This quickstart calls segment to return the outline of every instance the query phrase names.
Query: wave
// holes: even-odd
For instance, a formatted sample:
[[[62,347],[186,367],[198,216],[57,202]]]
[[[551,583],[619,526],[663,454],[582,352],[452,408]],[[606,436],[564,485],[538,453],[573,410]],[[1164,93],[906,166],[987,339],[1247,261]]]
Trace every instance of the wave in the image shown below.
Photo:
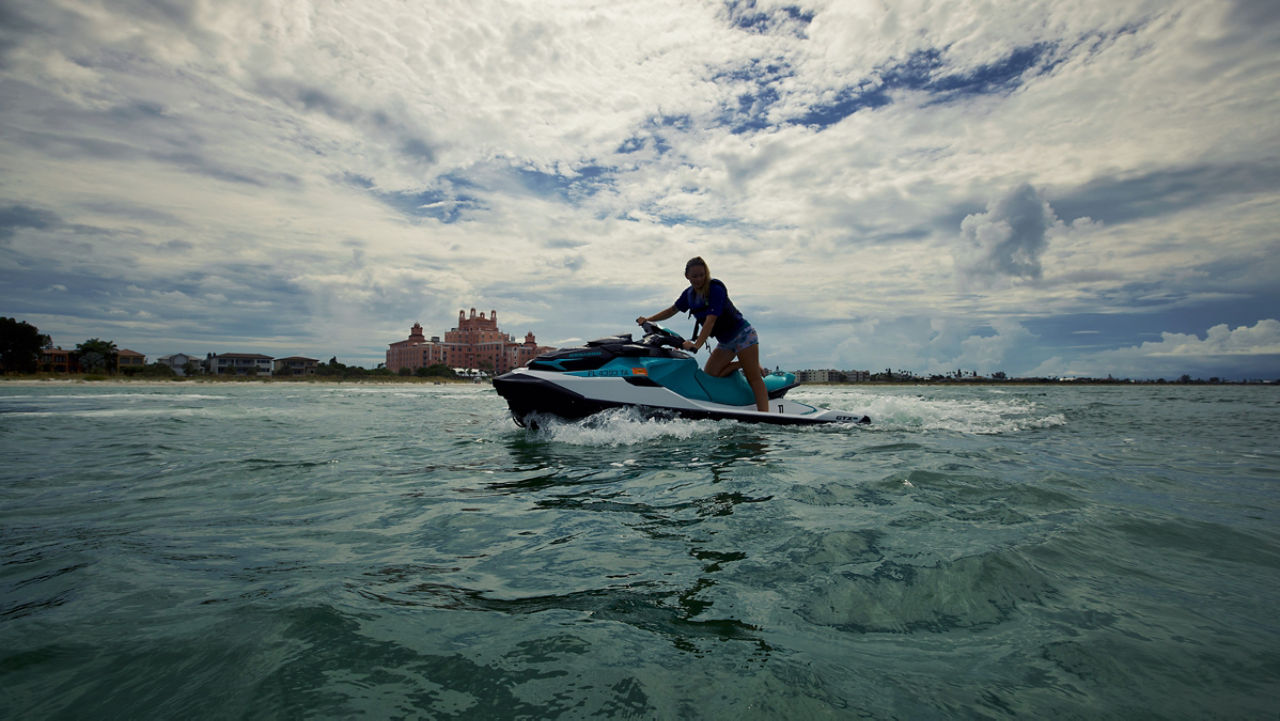
[[[994,435],[1065,426],[1068,420],[1062,413],[1049,410],[1031,400],[1003,394],[998,397],[974,398],[948,398],[882,393],[849,391],[844,389],[798,389],[787,397],[822,407],[869,415],[873,422],[868,426],[833,424],[809,427],[766,427],[777,432],[819,432],[843,434],[857,432],[918,432],[943,431],[971,435]],[[616,408],[574,422],[546,416],[538,421],[539,431],[529,431],[531,438],[584,446],[619,446],[639,444],[657,440],[681,440],[721,434],[728,428],[750,427],[760,429],[755,425],[722,420],[652,419],[631,408]]]
[[[25,394],[0,396],[0,403],[16,400],[30,401],[35,400],[51,401],[70,400],[132,399],[159,400],[225,400],[229,396],[188,393],[179,394],[163,393],[123,393],[91,393],[69,394]]]
[[[0,414],[12,418],[57,418],[61,419],[84,418],[90,419],[107,418],[175,417],[189,417],[208,414],[210,409],[206,408],[174,407],[150,407],[152,408],[50,410],[46,408],[6,410],[0,407]]]
[[[666,419],[656,419],[647,417],[634,408],[614,408],[577,421],[568,421],[552,417],[539,418],[537,430],[527,431],[531,436],[543,440],[586,446],[618,446],[639,444],[662,439],[684,440],[703,435],[715,433],[730,421],[691,420],[678,418]]]
[[[1062,426],[1068,422],[1062,413],[1048,411],[1036,402],[1004,393],[997,397],[961,398],[860,391],[844,389],[798,389],[787,397],[808,403],[870,415],[872,422],[867,431],[945,431],[977,435],[1002,434]]]
[[[386,384],[363,386],[338,385],[328,386],[297,386],[298,390],[312,391],[321,393],[344,394],[399,394],[422,395],[446,393],[461,393],[492,392],[492,386],[484,384],[469,384],[449,383],[438,385],[412,383],[398,384]]]

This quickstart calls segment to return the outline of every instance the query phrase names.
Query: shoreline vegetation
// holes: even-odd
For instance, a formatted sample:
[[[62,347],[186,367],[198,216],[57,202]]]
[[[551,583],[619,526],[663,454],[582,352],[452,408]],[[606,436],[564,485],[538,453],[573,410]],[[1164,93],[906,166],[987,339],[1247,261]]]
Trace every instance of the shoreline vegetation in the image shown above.
[[[0,320],[0,381],[70,382],[233,383],[345,383],[474,384],[488,381],[483,375],[493,367],[459,373],[442,363],[414,369],[402,368],[395,372],[381,364],[373,369],[343,364],[334,356],[327,363],[296,357],[274,359],[277,364],[283,361],[309,361],[309,365],[288,364],[262,368],[255,362],[267,356],[254,356],[246,369],[236,362],[225,374],[220,366],[189,357],[182,369],[171,365],[176,355],[145,365],[145,355],[117,348],[114,342],[94,338],[77,345],[75,352],[52,347],[50,336],[40,334],[37,327],[7,317]],[[1009,377],[1002,370],[983,377],[976,371],[924,375],[888,369],[873,374],[866,371],[795,371],[797,376],[820,377],[826,380],[803,381],[804,385],[935,386],[974,385],[989,386],[1081,384],[1090,385],[1279,385],[1280,378],[1202,379],[1183,374],[1175,380],[1102,377]],[[128,352],[130,363],[121,362],[124,354]],[[272,370],[289,375],[273,375]]]

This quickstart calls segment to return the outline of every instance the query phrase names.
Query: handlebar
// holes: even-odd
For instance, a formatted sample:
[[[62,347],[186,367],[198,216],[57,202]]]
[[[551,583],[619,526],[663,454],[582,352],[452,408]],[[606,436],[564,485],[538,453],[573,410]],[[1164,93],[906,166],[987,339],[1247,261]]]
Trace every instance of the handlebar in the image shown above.
[[[641,326],[645,334],[646,339],[656,337],[658,345],[673,347],[678,349],[682,347],[685,339],[679,335],[663,327],[657,325],[651,322],[645,322]]]

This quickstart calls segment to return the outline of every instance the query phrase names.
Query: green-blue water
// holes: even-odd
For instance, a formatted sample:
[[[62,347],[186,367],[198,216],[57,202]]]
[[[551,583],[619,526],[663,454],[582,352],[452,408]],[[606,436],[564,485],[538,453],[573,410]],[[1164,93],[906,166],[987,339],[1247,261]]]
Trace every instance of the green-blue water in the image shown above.
[[[0,718],[651,718],[666,719],[901,718],[1275,718],[1280,704],[1280,387],[800,387],[796,399],[872,415],[872,427],[788,428],[716,422],[644,422],[623,414],[534,433],[517,428],[489,386],[245,384],[69,385],[4,383],[0,393]]]

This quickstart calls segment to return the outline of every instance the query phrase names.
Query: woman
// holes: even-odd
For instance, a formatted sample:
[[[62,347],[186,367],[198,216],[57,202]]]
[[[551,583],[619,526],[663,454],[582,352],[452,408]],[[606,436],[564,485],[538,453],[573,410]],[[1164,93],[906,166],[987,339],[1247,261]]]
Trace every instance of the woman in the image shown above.
[[[691,312],[702,331],[695,330],[696,340],[683,342],[684,349],[696,352],[713,336],[719,341],[703,369],[710,375],[720,377],[726,376],[741,368],[744,372],[755,397],[757,408],[760,412],[768,412],[768,399],[759,360],[758,334],[728,298],[727,289],[721,281],[711,278],[707,264],[698,256],[687,261],[684,275],[691,285],[678,297],[675,304],[651,316],[637,318],[637,324],[668,319],[678,312]]]

